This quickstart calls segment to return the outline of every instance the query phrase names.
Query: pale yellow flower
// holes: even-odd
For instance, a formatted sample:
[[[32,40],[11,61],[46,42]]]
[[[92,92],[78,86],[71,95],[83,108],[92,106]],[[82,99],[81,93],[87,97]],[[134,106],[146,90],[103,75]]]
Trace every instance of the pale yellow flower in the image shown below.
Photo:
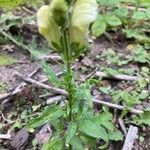
[[[38,10],[37,15],[37,22],[39,29],[39,33],[44,36],[46,40],[47,40],[50,46],[54,48],[52,45],[52,42],[57,43],[59,46],[59,42],[61,35],[61,33],[59,27],[55,22],[53,19],[53,16],[50,10],[50,7],[46,5],[43,6]]]
[[[73,13],[71,19],[70,36],[70,38],[71,42],[75,42],[79,43],[84,44],[85,40],[87,36],[88,30],[90,25],[97,17],[97,13],[98,5],[96,1],[97,0],[77,0],[73,9]]]

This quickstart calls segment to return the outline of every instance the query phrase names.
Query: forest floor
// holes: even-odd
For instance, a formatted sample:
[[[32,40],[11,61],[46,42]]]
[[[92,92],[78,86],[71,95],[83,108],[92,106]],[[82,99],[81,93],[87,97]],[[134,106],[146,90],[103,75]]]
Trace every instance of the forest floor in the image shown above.
[[[150,108],[150,83],[140,82],[133,80],[133,81],[121,79],[114,79],[113,76],[120,74],[125,74],[125,75],[148,78],[150,74],[150,70],[148,70],[150,62],[146,63],[142,63],[137,61],[140,54],[136,54],[132,51],[138,46],[134,40],[128,40],[125,36],[118,32],[110,32],[97,39],[90,38],[91,45],[91,49],[84,57],[82,56],[73,64],[76,78],[76,82],[84,82],[90,79],[94,82],[94,84],[91,90],[92,95],[101,101],[123,105],[127,103],[122,100],[115,102],[114,97],[119,94],[117,92],[125,91],[132,95],[135,91],[138,94],[137,99],[131,99],[134,101],[132,107],[138,110],[144,110]],[[1,105],[0,114],[0,134],[4,134],[9,133],[16,138],[18,131],[22,130],[28,121],[40,112],[43,106],[47,105],[46,101],[51,97],[57,96],[57,94],[50,93],[45,89],[38,87],[34,84],[27,83],[20,92],[3,100],[0,100]],[[40,60],[36,61],[31,55],[30,52],[15,44],[11,41],[7,41],[6,43],[0,43],[0,56],[8,55],[16,61],[12,64],[6,65],[0,65],[0,98],[6,94],[9,94],[13,92],[15,88],[22,84],[23,80],[16,75],[17,72],[26,78],[39,67],[40,69],[31,78],[39,82],[46,79],[46,75],[40,67]],[[135,115],[129,112],[122,118],[126,131],[130,125],[137,126],[139,131],[137,140],[134,145],[134,150],[150,150],[150,127],[145,125],[146,126],[137,125],[132,122]],[[40,37],[35,26],[33,31],[32,25],[26,25],[9,32],[15,36],[21,33],[24,40],[24,45],[30,45],[33,38],[35,40],[37,48],[41,48],[42,43],[44,43],[44,39]],[[40,52],[39,56],[43,58],[49,56],[50,56],[50,60],[47,60],[57,74],[61,72],[61,70],[57,62],[62,60],[55,60],[55,57],[51,59],[51,56],[57,56],[51,51],[47,53]],[[20,146],[19,142],[13,139],[13,140],[0,139],[0,150],[11,150],[15,144]],[[113,122],[118,129],[122,132],[122,130],[118,121],[123,111],[113,108],[109,108],[114,115]],[[30,133],[30,136],[23,143],[27,147],[21,146],[23,149],[32,149],[32,143],[30,139],[34,139],[40,129],[37,129],[34,133]],[[108,150],[121,150],[126,137],[124,136],[124,140],[119,142],[111,141]],[[109,78],[102,78],[95,74],[99,71],[108,74]],[[94,104],[95,111],[102,112],[102,105],[98,104]],[[51,84],[46,81],[45,84]],[[22,134],[24,134],[25,130]]]

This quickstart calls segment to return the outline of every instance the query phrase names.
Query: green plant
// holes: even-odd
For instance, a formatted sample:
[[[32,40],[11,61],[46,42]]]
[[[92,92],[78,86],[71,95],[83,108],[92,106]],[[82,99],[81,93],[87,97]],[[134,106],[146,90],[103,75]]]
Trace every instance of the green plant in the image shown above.
[[[149,25],[148,21],[150,17],[150,5],[149,1],[133,0],[134,1],[110,0],[98,0],[99,5],[100,9],[100,13],[98,17],[92,26],[92,31],[93,35],[97,37],[109,30],[113,30],[115,31],[118,29],[123,31],[121,32],[125,34],[127,38],[133,38],[137,41],[143,43],[150,43],[150,41],[147,35],[147,32],[150,26]],[[140,7],[144,7],[145,10],[140,9]],[[129,3],[132,7],[133,8],[128,7]],[[141,29],[142,27],[142,31]]]
[[[118,91],[113,91],[112,94],[112,98],[115,103],[121,103],[119,102],[123,103],[123,104],[125,107],[124,111],[122,112],[121,116],[124,117],[129,110],[136,104],[139,104],[140,102],[139,94],[135,91],[134,91],[130,93],[129,93],[125,91],[117,90]]]
[[[86,50],[86,36],[89,27],[92,22],[96,19],[97,13],[97,4],[95,0],[77,0],[76,2],[72,2],[68,0],[53,0],[49,6],[42,6],[39,10],[37,14],[37,20],[39,28],[39,32],[45,37],[48,42],[50,47],[56,52],[61,55],[65,65],[61,65],[64,73],[62,80],[58,79],[51,67],[46,63],[42,63],[44,69],[48,76],[49,81],[55,86],[63,88],[66,90],[65,97],[66,95],[66,101],[64,101],[64,108],[57,105],[47,106],[40,116],[34,119],[28,124],[28,128],[35,128],[40,126],[47,122],[51,124],[54,128],[54,132],[49,142],[43,145],[43,149],[45,150],[76,149],[82,150],[87,147],[97,149],[97,140],[100,140],[105,144],[101,147],[98,148],[103,148],[108,145],[109,140],[121,140],[122,136],[112,123],[112,115],[106,110],[100,114],[94,112],[92,106],[92,96],[90,93],[90,89],[91,85],[87,82],[77,86],[74,81],[75,77],[74,78],[75,74],[71,68],[72,64],[76,58],[78,58],[82,52]],[[111,136],[112,134],[119,135],[115,139]],[[69,9],[74,5],[73,10]]]

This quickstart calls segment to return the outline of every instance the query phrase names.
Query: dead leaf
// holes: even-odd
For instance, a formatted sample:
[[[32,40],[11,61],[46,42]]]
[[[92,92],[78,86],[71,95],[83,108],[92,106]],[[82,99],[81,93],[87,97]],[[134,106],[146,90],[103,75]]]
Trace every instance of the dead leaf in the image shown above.
[[[3,45],[1,46],[3,51],[7,51],[7,52],[11,53],[15,50],[12,50],[16,47],[14,45],[10,44],[5,44],[7,45]]]

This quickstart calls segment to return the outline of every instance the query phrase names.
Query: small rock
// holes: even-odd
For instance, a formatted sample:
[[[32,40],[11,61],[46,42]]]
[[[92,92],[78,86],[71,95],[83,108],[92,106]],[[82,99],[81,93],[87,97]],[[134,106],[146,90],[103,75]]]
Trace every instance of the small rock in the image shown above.
[[[19,132],[15,135],[10,143],[12,148],[16,149],[17,150],[25,150],[26,145],[28,144],[29,134],[27,130],[28,129],[23,128],[19,131],[17,131]]]
[[[51,136],[52,132],[51,128],[50,128],[49,124],[45,124],[40,130],[38,133],[36,133],[35,137],[39,145],[47,142]]]

